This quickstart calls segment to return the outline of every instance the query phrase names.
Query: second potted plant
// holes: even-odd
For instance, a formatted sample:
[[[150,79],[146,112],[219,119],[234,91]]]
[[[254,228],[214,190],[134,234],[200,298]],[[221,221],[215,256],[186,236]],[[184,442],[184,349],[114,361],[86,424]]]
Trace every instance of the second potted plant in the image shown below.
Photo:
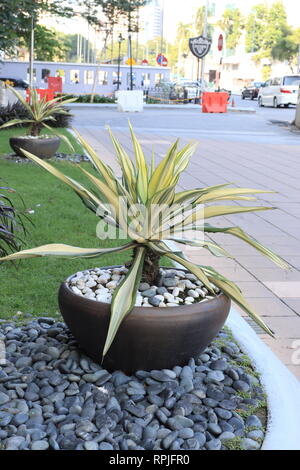
[[[53,156],[58,149],[61,139],[65,141],[72,150],[74,150],[68,138],[56,130],[50,127],[49,123],[55,121],[55,115],[61,114],[70,115],[63,105],[74,102],[76,98],[69,99],[62,102],[60,97],[47,101],[44,97],[40,100],[37,92],[33,89],[30,90],[30,101],[28,104],[22,95],[13,88],[8,88],[15,94],[19,101],[23,106],[28,115],[28,118],[22,119],[13,119],[3,124],[0,129],[6,128],[19,125],[28,126],[28,131],[27,135],[21,136],[14,136],[10,138],[10,145],[17,155],[24,158],[24,153],[20,150],[21,148],[28,151],[41,158],[49,158]],[[51,131],[51,134],[41,134],[42,127]]]

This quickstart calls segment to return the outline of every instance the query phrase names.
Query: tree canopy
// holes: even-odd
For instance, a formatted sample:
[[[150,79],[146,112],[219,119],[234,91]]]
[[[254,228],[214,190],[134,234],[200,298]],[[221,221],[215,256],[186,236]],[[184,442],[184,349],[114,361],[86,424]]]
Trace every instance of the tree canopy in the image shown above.
[[[227,49],[234,50],[237,46],[241,37],[244,26],[244,20],[243,16],[238,8],[227,8],[224,12],[222,17],[218,24],[225,34],[226,41],[226,45]]]
[[[21,40],[29,41],[32,17],[34,20],[35,24],[42,13],[47,13],[59,16],[72,16],[73,12],[70,8],[64,6],[61,1],[57,0],[0,0],[0,51],[5,54],[14,54]]]

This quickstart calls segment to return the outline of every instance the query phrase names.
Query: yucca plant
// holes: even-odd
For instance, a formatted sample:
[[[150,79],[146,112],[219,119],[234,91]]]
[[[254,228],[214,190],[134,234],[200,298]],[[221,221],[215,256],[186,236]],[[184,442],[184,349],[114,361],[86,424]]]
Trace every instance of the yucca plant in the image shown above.
[[[55,98],[46,102],[46,97],[39,99],[39,95],[35,89],[30,89],[30,102],[28,103],[21,93],[9,86],[8,87],[15,95],[23,106],[28,115],[28,118],[20,119],[12,119],[0,126],[0,129],[2,129],[18,125],[28,125],[28,135],[38,137],[43,127],[49,130],[67,143],[72,150],[74,150],[68,138],[56,130],[49,126],[49,122],[55,122],[58,115],[63,115],[70,116],[70,114],[64,107],[64,105],[76,101],[76,98],[67,99],[62,102],[60,97]]]
[[[88,209],[94,212],[109,225],[126,232],[130,238],[130,242],[114,248],[82,248],[58,244],[46,245],[20,252],[3,258],[7,260],[48,256],[83,257],[98,257],[103,254],[133,250],[133,255],[127,275],[115,290],[112,298],[110,324],[103,352],[103,356],[107,353],[123,320],[135,304],[137,291],[142,278],[152,284],[159,276],[159,261],[162,256],[180,264],[199,279],[213,295],[216,286],[246,311],[252,319],[271,335],[272,333],[243,297],[239,288],[211,266],[197,265],[186,259],[180,251],[172,251],[166,240],[206,249],[216,256],[233,257],[219,245],[210,241],[200,241],[193,237],[189,239],[180,237],[179,232],[185,229],[193,232],[229,234],[241,239],[255,248],[282,268],[289,267],[280,257],[248,235],[239,227],[218,228],[202,220],[230,214],[269,210],[273,208],[259,206],[243,207],[235,205],[211,205],[198,209],[199,204],[214,203],[230,200],[248,201],[255,199],[247,194],[264,193],[269,191],[231,187],[227,184],[178,192],[176,188],[180,176],[187,166],[195,148],[194,144],[189,144],[180,150],[178,140],[171,146],[166,155],[156,167],[152,156],[152,164],[148,166],[142,149],[130,125],[135,161],[131,159],[114,135],[110,132],[119,165],[122,171],[122,179],[117,178],[112,169],[97,155],[86,141],[77,133],[80,142],[89,155],[96,172],[89,172],[83,168],[79,168],[93,185],[91,189],[65,175],[48,163],[25,151],[26,156],[38,164],[73,189]],[[140,210],[135,210],[137,204],[142,207],[143,217],[140,216]],[[188,209],[182,216],[182,209]]]

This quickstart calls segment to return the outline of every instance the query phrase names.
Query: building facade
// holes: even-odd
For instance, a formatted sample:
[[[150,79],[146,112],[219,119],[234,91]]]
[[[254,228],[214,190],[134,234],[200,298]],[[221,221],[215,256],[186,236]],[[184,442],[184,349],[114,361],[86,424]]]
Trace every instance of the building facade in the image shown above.
[[[39,89],[48,87],[48,76],[58,77],[62,77],[63,88],[63,92],[77,95],[82,94],[89,94],[93,92],[97,94],[108,96],[116,92],[119,75],[120,87],[122,91],[130,88],[130,67],[127,65],[120,65],[120,75],[118,73],[118,65],[103,64],[99,65],[95,64],[55,62],[44,62],[34,61],[34,86]],[[166,67],[138,66],[133,66],[133,81],[134,89],[140,89],[147,90],[153,88],[161,81],[169,81],[170,73],[170,69]],[[29,74],[29,63],[21,61],[3,61],[0,65],[0,77],[28,80]]]

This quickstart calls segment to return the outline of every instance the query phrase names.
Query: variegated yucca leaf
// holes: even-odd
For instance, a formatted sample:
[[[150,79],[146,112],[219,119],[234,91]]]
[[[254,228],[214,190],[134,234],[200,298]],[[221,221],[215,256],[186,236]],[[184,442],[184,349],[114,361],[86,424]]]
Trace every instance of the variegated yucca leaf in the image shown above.
[[[136,295],[140,282],[143,270],[143,265],[145,254],[145,247],[136,248],[136,253],[130,268],[124,279],[115,290],[113,296],[111,308],[111,313],[109,327],[103,352],[103,357],[106,355],[117,333],[119,327],[122,321],[135,305]]]
[[[63,257],[73,257],[92,258],[111,253],[116,252],[120,252],[128,250],[134,248],[134,243],[127,243],[129,244],[117,247],[99,249],[101,248],[83,248],[71,246],[63,244],[50,244],[41,246],[36,248],[25,250],[15,253],[9,255],[0,259],[0,261],[11,261],[19,259],[31,258],[40,257],[50,256]]]
[[[200,249],[204,248],[215,256],[232,258],[231,254],[226,251],[213,240],[200,240],[192,234],[198,231],[205,235],[223,233],[237,237],[250,245],[282,268],[288,268],[288,263],[238,227],[215,227],[205,222],[208,218],[268,210],[274,208],[261,206],[219,205],[219,201],[249,201],[271,191],[232,187],[230,183],[176,192],[179,177],[185,169],[195,149],[192,143],[180,149],[178,140],[170,147],[165,156],[156,167],[153,152],[151,165],[148,165],[142,148],[130,125],[134,159],[131,159],[118,140],[109,130],[122,176],[121,180],[76,130],[77,138],[86,151],[93,165],[91,171],[79,166],[88,185],[82,184],[60,172],[57,168],[24,150],[25,155],[74,190],[86,206],[109,224],[127,233],[130,243],[119,247],[108,249],[84,249],[62,245],[49,245],[16,253],[4,259],[21,259],[27,257],[50,256],[73,256],[96,257],[102,254],[120,251],[132,250],[134,254],[130,268],[122,283],[115,289],[112,302],[110,323],[103,354],[106,355],[113,342],[122,321],[135,305],[136,293],[148,259],[165,256],[174,262],[178,263],[197,277],[214,296],[215,285],[247,312],[250,317],[268,333],[273,334],[263,321],[249,305],[236,285],[209,266],[198,265],[186,259],[180,249],[168,247],[167,240],[171,240],[179,245],[190,245]],[[40,104],[34,96],[32,106],[37,117],[39,112],[49,113],[49,106],[44,102]],[[159,274],[157,265],[155,274]]]

